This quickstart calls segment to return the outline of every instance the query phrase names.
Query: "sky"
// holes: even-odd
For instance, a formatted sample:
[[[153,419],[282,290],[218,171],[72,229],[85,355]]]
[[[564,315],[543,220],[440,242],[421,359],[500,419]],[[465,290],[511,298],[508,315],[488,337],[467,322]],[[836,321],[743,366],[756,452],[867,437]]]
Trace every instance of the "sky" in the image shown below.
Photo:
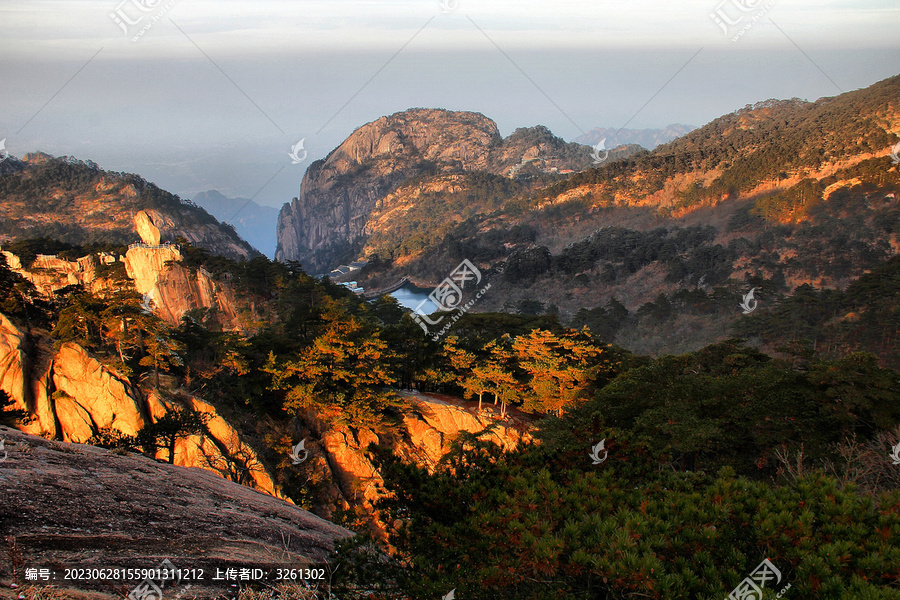
[[[292,199],[310,162],[324,157],[358,127],[379,117],[417,106],[481,112],[495,121],[505,137],[517,128],[544,125],[568,141],[595,127],[655,128],[678,122],[698,126],[746,105],[770,98],[816,99],[858,89],[900,73],[900,2],[891,0],[251,0],[0,0],[0,138],[14,157],[35,151],[93,160],[104,169],[136,173],[185,199],[209,188],[276,207]],[[289,153],[302,139],[303,147],[296,163]]]

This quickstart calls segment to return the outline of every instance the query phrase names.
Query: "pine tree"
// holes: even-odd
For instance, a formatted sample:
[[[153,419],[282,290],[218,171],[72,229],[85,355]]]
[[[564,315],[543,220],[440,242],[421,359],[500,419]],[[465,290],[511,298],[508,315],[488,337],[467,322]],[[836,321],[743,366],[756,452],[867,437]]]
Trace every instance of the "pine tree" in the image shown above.
[[[497,340],[491,342],[484,348],[489,354],[480,373],[489,386],[489,390],[495,398],[494,403],[501,402],[501,418],[505,418],[507,406],[519,398],[521,392],[519,383],[514,374],[514,354],[510,347],[511,342],[509,336],[506,335]]]
[[[560,416],[566,407],[583,396],[588,386],[596,377],[601,351],[588,341],[585,335],[574,333],[557,336],[548,331],[534,330],[530,334],[516,338],[512,346],[520,367],[528,374],[530,392],[526,398],[526,406],[533,410],[555,413]]]
[[[159,448],[165,448],[168,452],[168,462],[174,465],[175,451],[175,445],[178,439],[183,439],[195,435],[203,434],[207,431],[206,427],[209,420],[209,415],[192,410],[172,409],[167,412],[156,422],[145,425],[138,433],[136,437],[137,443],[147,449],[155,450]]]
[[[28,412],[24,410],[14,408],[15,404],[14,400],[10,398],[5,391],[0,390],[0,425],[4,425],[10,427],[15,427],[18,421],[29,415]]]
[[[329,324],[311,345],[300,352],[298,358],[281,364],[271,354],[264,368],[273,378],[272,389],[287,391],[283,408],[295,414],[312,407],[329,420],[356,425],[367,424],[375,426],[385,424],[384,409],[397,404],[395,396],[388,388],[397,381],[389,366],[396,358],[375,330],[367,326],[357,317],[345,314],[333,307],[326,314]]]

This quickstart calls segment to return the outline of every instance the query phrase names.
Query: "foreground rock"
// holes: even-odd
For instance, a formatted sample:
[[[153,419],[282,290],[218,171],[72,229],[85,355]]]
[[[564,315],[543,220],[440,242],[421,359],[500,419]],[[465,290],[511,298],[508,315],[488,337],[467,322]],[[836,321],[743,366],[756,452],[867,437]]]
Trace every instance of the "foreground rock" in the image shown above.
[[[205,470],[168,465],[139,455],[121,456],[96,447],[51,441],[0,426],[4,447],[0,452],[0,536],[5,542],[4,553],[20,554],[24,568],[50,568],[57,572],[56,586],[98,590],[121,598],[139,583],[86,581],[76,585],[62,580],[65,568],[155,568],[166,558],[181,569],[203,569],[210,581],[217,568],[269,568],[288,565],[293,567],[323,565],[335,542],[352,535],[349,531],[286,502],[223,479]],[[0,580],[8,587],[12,580],[11,563],[0,560]],[[203,597],[203,588],[216,588],[211,580],[206,587],[195,581],[187,597]]]

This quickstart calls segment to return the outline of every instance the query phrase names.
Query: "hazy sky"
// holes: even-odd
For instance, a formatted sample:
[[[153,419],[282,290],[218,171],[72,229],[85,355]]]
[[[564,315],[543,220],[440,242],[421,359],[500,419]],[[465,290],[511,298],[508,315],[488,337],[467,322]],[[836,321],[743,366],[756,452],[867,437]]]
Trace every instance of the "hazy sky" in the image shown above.
[[[482,112],[497,122],[504,136],[519,127],[543,124],[568,141],[594,127],[661,127],[674,122],[700,125],[750,103],[774,97],[814,99],[860,88],[900,72],[900,4],[895,0],[442,0],[0,0],[0,138],[15,157],[36,150],[94,160],[105,169],[134,172],[185,198],[213,187],[230,196],[255,197],[258,202],[277,206],[295,196],[308,163],[327,154],[357,127],[378,117],[412,107],[435,107]],[[294,165],[287,153],[303,138],[307,159]]]

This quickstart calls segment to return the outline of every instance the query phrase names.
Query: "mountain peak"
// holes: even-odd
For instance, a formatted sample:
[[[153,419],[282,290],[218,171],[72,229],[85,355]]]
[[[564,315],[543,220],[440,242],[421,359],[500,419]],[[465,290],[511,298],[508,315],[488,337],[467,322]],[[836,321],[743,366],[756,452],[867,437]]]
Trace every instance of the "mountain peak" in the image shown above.
[[[301,260],[305,267],[315,272],[355,258],[352,254],[365,234],[367,219],[378,202],[405,182],[431,177],[478,172],[510,177],[520,173],[551,173],[586,169],[592,164],[588,148],[563,141],[543,126],[518,129],[506,139],[502,138],[496,123],[481,113],[440,109],[414,108],[377,119],[358,128],[325,158],[311,164],[301,183],[300,196],[290,205],[285,205],[279,215],[277,260]]]

